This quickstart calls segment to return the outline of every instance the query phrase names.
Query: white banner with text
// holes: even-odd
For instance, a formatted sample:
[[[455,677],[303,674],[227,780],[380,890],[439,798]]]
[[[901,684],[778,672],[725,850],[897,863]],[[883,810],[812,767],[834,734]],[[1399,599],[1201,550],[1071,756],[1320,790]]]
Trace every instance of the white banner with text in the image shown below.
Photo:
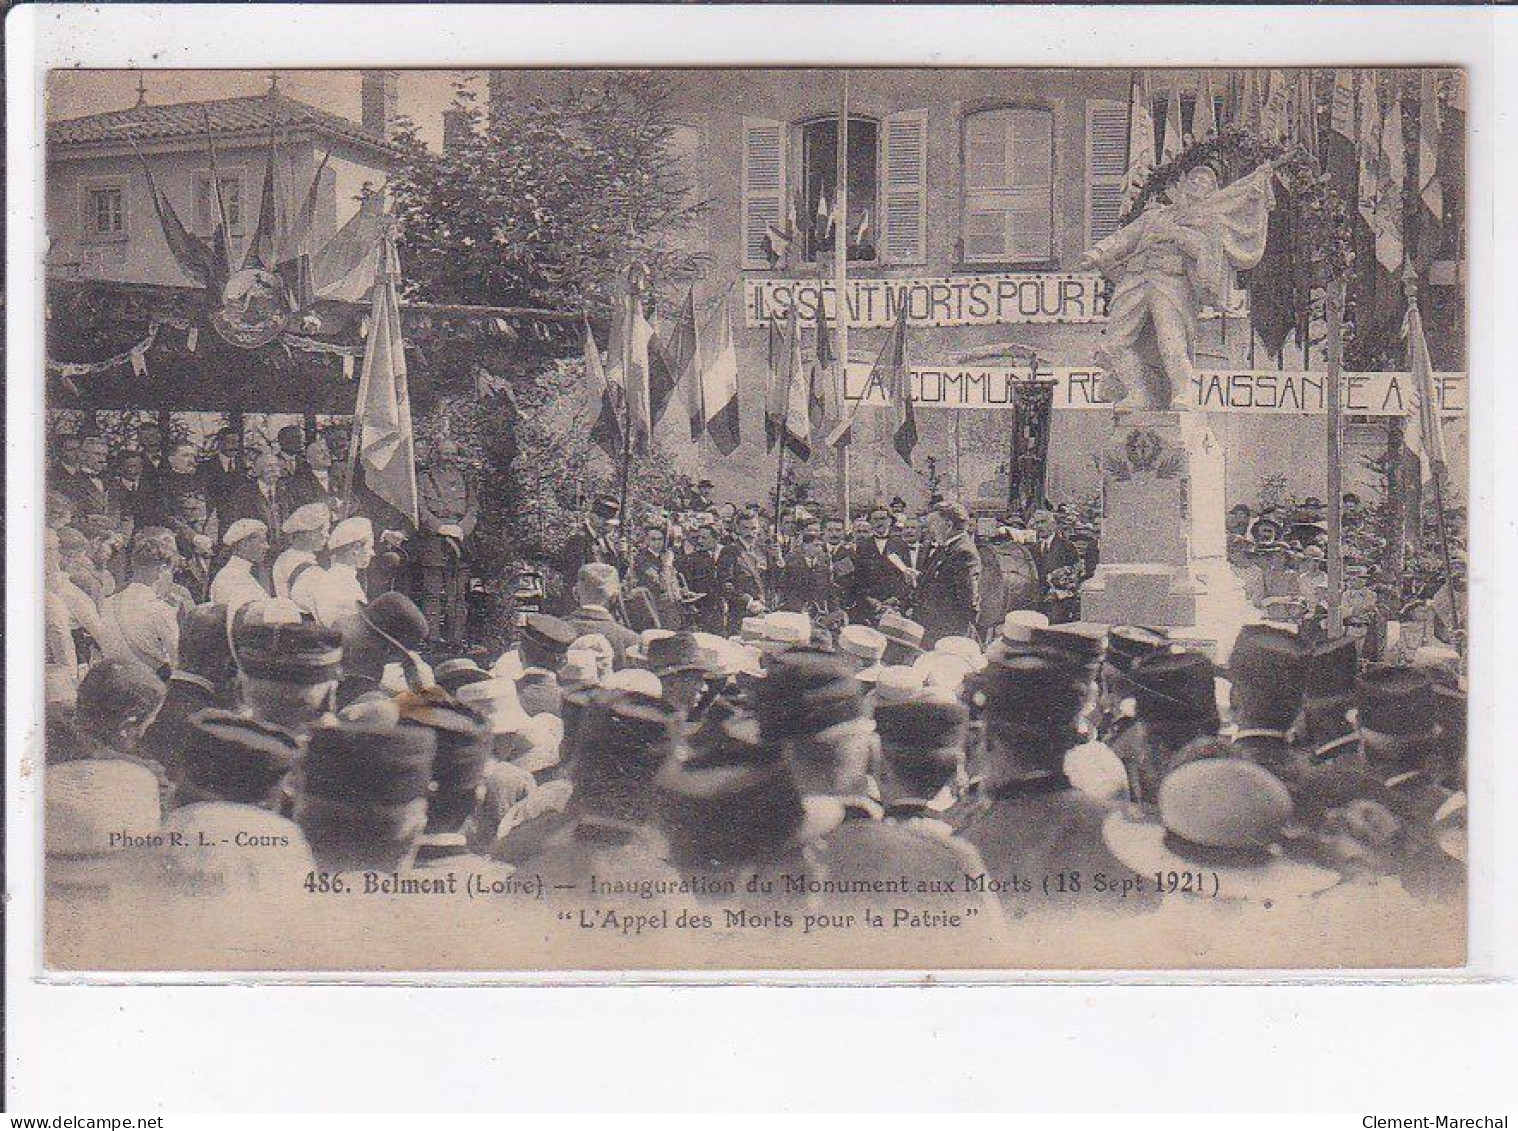
[[[1223,370],[1199,372],[1193,384],[1191,407],[1208,412],[1326,415],[1326,373],[1319,371]],[[909,368],[911,392],[917,407],[964,410],[991,410],[1013,406],[1015,385],[1035,379],[1033,371],[1027,367],[917,364]],[[1412,391],[1410,376],[1404,372],[1344,373],[1342,411],[1351,415],[1394,416],[1407,414]],[[1096,367],[1054,367],[1039,370],[1038,379],[1055,381],[1052,404],[1055,410],[1095,410],[1110,407],[1101,385],[1102,370]],[[1463,372],[1435,373],[1434,389],[1444,415],[1464,416],[1467,409],[1467,377]],[[882,387],[869,388],[870,364],[856,361],[847,366],[846,399],[881,405],[888,403]]]

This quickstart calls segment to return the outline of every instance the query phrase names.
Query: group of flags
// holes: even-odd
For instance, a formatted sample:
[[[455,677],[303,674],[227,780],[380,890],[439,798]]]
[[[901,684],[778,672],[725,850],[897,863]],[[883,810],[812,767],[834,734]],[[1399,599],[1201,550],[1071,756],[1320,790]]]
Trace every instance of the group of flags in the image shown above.
[[[839,213],[836,192],[819,182],[814,191],[816,205],[811,207],[799,189],[795,199],[788,200],[785,215],[780,221],[767,225],[765,247],[771,268],[795,270],[810,256],[831,249],[838,230],[846,223]],[[851,249],[863,247],[870,238],[871,228],[870,210],[866,208],[846,236]]]
[[[659,334],[646,315],[641,286],[630,272],[621,310],[614,315],[604,362],[588,319],[584,326],[584,357],[586,388],[593,420],[591,439],[616,460],[625,452],[647,454],[654,431],[682,386],[692,442],[708,436],[723,455],[730,454],[740,443],[737,362],[730,314],[724,299],[714,317],[703,321],[699,316],[695,288],[691,287],[669,334]]]
[[[681,388],[693,443],[708,437],[722,455],[730,455],[741,443],[738,368],[728,298],[725,294],[709,317],[700,316],[695,286],[690,288],[668,333],[660,333],[647,317],[641,295],[634,293],[612,326],[604,360],[588,319],[584,326],[584,361],[587,402],[592,420],[591,439],[613,459],[649,452],[653,432]],[[893,447],[908,464],[919,440],[906,361],[906,305],[891,329],[869,376],[862,398],[844,405],[841,359],[826,310],[819,304],[812,319],[812,348],[807,351],[802,316],[794,304],[786,315],[772,314],[767,328],[769,369],[764,412],[765,447],[804,462],[823,446],[841,448],[852,442],[859,405],[884,401],[892,414]]]

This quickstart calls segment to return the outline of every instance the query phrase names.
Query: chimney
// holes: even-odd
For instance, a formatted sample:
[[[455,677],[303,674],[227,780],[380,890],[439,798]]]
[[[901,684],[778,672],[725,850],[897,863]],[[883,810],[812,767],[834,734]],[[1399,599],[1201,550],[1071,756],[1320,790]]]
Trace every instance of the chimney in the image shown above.
[[[471,133],[468,111],[457,109],[444,110],[442,115],[443,135],[443,149],[445,153],[453,152],[467,142]]]
[[[362,74],[361,99],[361,123],[366,130],[388,141],[393,135],[398,104],[397,72],[386,70],[364,70]]]

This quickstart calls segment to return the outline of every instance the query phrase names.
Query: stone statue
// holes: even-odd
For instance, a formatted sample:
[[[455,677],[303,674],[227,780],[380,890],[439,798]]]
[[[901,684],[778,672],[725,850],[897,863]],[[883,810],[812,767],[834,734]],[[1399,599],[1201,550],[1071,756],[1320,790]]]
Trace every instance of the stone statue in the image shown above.
[[[1169,192],[1168,203],[1150,204],[1138,217],[1087,252],[1082,266],[1099,271],[1115,283],[1101,359],[1106,372],[1124,394],[1114,407],[1118,410],[1183,411],[1190,408],[1199,309],[1205,304],[1221,304],[1227,294],[1231,270],[1246,270],[1258,264],[1266,247],[1274,165],[1268,162],[1227,188],[1220,188],[1218,170],[1205,164],[1191,168]]]

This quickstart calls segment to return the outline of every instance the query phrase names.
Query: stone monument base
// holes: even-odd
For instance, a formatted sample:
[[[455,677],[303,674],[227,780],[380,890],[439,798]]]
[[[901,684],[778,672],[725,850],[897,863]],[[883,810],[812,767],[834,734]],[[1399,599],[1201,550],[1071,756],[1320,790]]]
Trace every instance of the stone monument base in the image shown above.
[[[1094,623],[1140,625],[1165,629],[1176,641],[1225,661],[1241,625],[1262,619],[1227,562],[1225,512],[1226,458],[1203,413],[1123,411],[1114,413],[1114,433],[1100,456],[1103,484],[1103,514],[1100,539],[1100,565],[1081,590],[1081,620]]]

